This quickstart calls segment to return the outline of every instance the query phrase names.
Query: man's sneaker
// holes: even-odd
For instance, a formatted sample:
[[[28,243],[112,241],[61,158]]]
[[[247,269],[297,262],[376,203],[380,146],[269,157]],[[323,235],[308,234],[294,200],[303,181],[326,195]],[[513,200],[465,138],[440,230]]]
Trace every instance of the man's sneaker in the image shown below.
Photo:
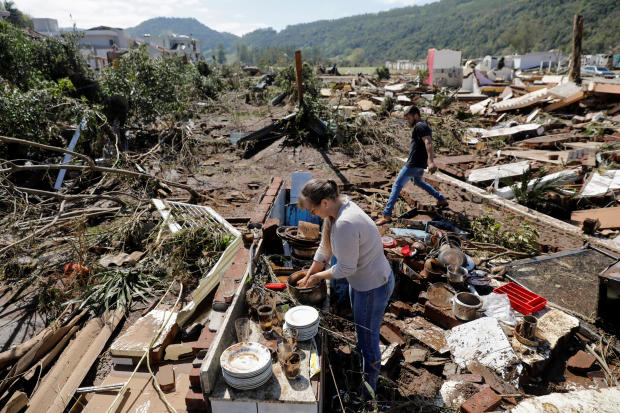
[[[436,206],[441,208],[446,207],[450,204],[449,203],[447,200],[442,200],[444,201],[437,201]]]
[[[392,220],[390,216],[383,216],[375,222],[377,226],[379,226],[392,222]]]

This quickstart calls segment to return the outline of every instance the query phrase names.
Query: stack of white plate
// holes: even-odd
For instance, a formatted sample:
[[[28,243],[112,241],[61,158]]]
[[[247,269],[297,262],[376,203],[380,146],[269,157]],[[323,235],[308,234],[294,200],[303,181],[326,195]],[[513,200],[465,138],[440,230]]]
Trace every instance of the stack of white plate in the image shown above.
[[[319,313],[315,308],[308,306],[296,306],[287,311],[285,315],[285,319],[284,328],[295,328],[298,332],[298,341],[304,341],[309,340],[315,336],[318,332],[319,326]]]
[[[223,376],[228,385],[239,390],[248,390],[260,387],[270,380],[272,373],[271,354],[269,349],[265,346],[259,343],[253,342],[244,342],[233,345],[228,348],[221,354],[220,360]]]

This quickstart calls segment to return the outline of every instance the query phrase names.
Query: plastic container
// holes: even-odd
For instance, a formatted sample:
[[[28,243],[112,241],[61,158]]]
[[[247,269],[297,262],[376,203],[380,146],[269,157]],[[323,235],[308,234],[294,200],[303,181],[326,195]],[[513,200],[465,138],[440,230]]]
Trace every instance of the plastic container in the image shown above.
[[[493,292],[499,294],[506,294],[510,301],[512,308],[525,315],[528,315],[537,311],[545,307],[547,303],[547,299],[536,294],[522,287],[515,283],[511,282],[503,286],[494,289]]]
[[[384,249],[385,248],[392,248],[396,246],[397,244],[394,238],[388,236],[384,236],[381,238]]]

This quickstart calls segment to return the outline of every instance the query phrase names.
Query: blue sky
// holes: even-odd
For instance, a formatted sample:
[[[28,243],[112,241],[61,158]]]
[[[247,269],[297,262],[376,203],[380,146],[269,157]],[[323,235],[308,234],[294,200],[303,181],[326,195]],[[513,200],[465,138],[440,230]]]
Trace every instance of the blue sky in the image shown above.
[[[264,0],[260,1],[252,0],[212,1],[204,0],[54,0],[15,0],[17,7],[34,17],[45,17],[58,19],[60,27],[71,27],[74,23],[82,29],[100,25],[119,27],[132,27],[147,19],[160,16],[173,17],[194,17],[211,28],[220,31],[226,31],[239,35],[264,27],[271,27],[280,30],[291,24],[308,22],[325,19],[332,19],[359,14],[376,12],[404,6],[429,3],[436,0],[320,0],[302,1]]]

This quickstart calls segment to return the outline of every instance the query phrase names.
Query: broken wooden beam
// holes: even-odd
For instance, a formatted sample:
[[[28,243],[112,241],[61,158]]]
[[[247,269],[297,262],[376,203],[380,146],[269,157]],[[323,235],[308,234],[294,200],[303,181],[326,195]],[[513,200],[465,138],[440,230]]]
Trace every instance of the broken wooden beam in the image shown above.
[[[72,399],[78,387],[103,349],[120,321],[124,316],[124,308],[111,312],[107,312],[103,316],[90,320],[60,356],[57,361],[44,378],[28,404],[27,413],[43,412],[50,413],[62,413]]]

